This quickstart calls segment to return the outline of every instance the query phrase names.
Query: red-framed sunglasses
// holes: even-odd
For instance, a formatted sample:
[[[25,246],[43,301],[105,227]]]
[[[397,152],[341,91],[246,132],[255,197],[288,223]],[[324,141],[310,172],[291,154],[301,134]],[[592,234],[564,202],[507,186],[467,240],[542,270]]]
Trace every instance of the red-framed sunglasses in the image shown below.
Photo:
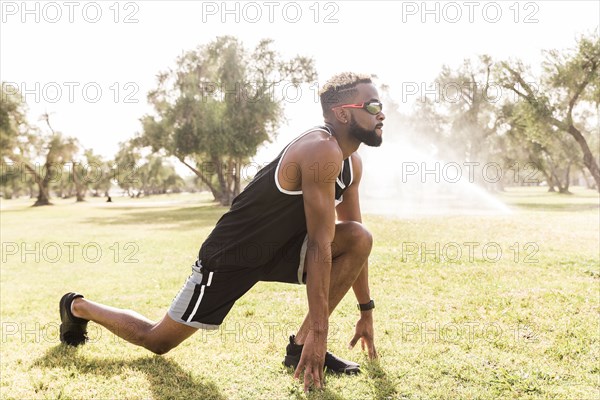
[[[369,113],[373,115],[376,115],[382,111],[382,107],[383,107],[381,102],[371,101],[367,102],[366,102],[359,104],[347,104],[334,107],[334,108],[338,107],[347,108],[353,108],[364,109]]]

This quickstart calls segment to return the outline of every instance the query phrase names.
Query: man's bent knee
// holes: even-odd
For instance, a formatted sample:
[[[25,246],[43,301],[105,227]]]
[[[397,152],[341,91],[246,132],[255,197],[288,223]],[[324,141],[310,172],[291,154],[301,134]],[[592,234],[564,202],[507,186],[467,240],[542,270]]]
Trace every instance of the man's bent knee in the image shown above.
[[[167,313],[164,318],[143,334],[145,334],[143,341],[143,346],[147,349],[159,355],[165,354],[176,347],[194,333],[198,329],[180,323],[173,320]]]
[[[335,250],[340,253],[352,252],[361,257],[368,257],[372,248],[373,240],[372,234],[368,231],[364,225],[355,221],[347,221],[339,223],[336,227],[336,236],[334,240],[335,246]]]
[[[149,333],[143,339],[142,346],[154,353],[158,355],[162,355],[167,353],[179,345],[182,341],[175,341],[171,338],[167,337],[156,337],[156,334]]]
[[[363,224],[356,222],[353,225],[352,233],[353,243],[361,248],[361,250],[365,251],[367,256],[369,254],[372,248],[373,240],[372,234],[366,228]]]
[[[145,347],[152,352],[158,355],[163,355],[167,353],[174,348],[177,347],[177,344],[173,344],[166,342],[159,342],[157,343],[150,343],[147,345]]]

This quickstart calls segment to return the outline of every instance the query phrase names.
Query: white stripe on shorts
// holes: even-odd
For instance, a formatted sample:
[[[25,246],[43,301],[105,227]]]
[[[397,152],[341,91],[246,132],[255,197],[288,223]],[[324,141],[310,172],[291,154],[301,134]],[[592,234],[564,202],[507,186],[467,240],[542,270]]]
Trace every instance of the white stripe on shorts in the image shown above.
[[[175,321],[197,329],[207,329],[209,330],[218,329],[219,325],[207,324],[191,320],[198,310],[204,288],[204,284],[201,288],[201,294],[196,302],[194,309],[189,318],[186,320],[180,319],[189,305],[195,288],[202,280],[201,266],[199,262],[192,266],[192,274],[188,277],[180,291],[174,299],[168,311],[168,315]]]
[[[301,249],[300,253],[300,257],[299,266],[297,271],[297,275],[298,283],[300,284],[304,284],[303,279],[305,261],[307,250],[307,248],[308,234],[307,234],[304,239]]]
[[[197,311],[203,297],[205,288],[205,285],[202,285],[200,294],[194,308],[192,312],[186,321],[187,323],[191,322]]]

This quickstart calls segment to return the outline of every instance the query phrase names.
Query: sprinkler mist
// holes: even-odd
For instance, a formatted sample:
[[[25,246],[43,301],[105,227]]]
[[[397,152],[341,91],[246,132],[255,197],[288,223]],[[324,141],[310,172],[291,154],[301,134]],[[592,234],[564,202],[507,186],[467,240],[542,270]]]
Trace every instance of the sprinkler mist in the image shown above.
[[[384,124],[384,141],[381,147],[372,148],[362,145],[359,151],[363,160],[363,175],[361,183],[361,210],[365,213],[402,218],[442,215],[501,215],[511,213],[510,209],[486,190],[474,182],[489,177],[488,182],[497,177],[499,172],[497,164],[490,164],[471,162],[460,163],[447,161],[427,154],[407,141],[386,134],[394,131],[390,124]]]

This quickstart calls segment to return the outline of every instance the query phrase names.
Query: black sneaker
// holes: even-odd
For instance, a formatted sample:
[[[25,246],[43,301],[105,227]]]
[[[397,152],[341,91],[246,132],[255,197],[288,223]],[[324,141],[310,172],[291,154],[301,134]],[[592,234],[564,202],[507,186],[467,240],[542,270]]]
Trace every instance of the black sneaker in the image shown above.
[[[342,359],[329,352],[326,352],[324,366],[328,370],[336,373],[355,374],[360,373],[360,365],[356,363]],[[303,347],[304,346],[295,344],[295,334],[290,337],[290,342],[286,347],[286,354],[283,363],[286,367],[292,367],[295,369],[299,363]]]
[[[71,304],[74,299],[85,297],[82,295],[77,293],[69,292],[62,297],[59,304],[61,322],[60,329],[60,342],[68,344],[66,345],[76,346],[83,344],[88,340],[87,333],[87,326],[88,320],[74,316],[71,311]]]

